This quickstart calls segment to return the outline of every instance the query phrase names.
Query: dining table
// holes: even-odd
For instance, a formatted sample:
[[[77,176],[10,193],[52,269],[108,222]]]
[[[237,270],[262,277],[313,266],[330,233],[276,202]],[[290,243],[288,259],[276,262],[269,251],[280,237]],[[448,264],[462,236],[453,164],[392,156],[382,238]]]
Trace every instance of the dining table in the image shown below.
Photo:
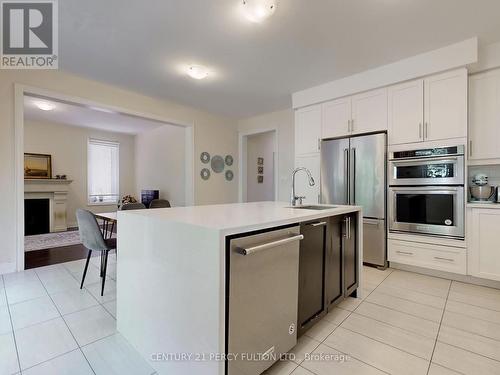
[[[117,213],[115,210],[114,212],[96,213],[95,212],[95,217],[103,221],[102,230],[102,232],[104,239],[108,239],[112,237],[117,221]]]

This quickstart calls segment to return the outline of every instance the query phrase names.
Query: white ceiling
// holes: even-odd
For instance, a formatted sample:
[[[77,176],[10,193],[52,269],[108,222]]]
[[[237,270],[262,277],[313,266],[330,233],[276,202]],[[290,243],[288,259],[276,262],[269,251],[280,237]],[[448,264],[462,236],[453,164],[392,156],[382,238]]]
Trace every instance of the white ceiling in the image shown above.
[[[97,129],[105,131],[115,132],[129,134],[138,134],[166,124],[158,122],[114,112],[105,112],[101,110],[78,105],[51,100],[38,98],[29,96],[24,96],[24,115],[27,120],[53,123]],[[51,103],[54,105],[54,109],[50,111],[44,111],[39,109],[36,105],[37,102]]]
[[[228,116],[243,117],[291,106],[290,93],[473,37],[478,36],[482,46],[500,40],[500,0],[280,0],[275,15],[261,24],[249,23],[238,11],[241,0],[152,0],[148,1],[98,0],[60,0],[60,67],[67,71],[155,96],[166,98]],[[180,72],[182,64],[203,64],[213,69],[214,74],[205,80],[193,81]]]

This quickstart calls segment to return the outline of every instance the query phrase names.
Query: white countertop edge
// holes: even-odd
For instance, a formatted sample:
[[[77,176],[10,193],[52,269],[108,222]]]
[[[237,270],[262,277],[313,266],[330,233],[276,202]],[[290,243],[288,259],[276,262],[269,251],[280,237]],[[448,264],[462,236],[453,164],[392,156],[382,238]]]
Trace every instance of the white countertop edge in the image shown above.
[[[472,208],[491,209],[500,209],[500,203],[482,203],[468,202],[466,205],[467,208]]]
[[[271,221],[252,225],[238,227],[236,228],[220,229],[220,234],[223,236],[228,236],[243,233],[255,231],[294,224],[315,220],[323,218],[341,215],[349,213],[359,212],[363,211],[361,206],[344,206],[342,207],[334,208],[327,210],[301,210],[307,212],[311,212],[311,214],[298,218]]]

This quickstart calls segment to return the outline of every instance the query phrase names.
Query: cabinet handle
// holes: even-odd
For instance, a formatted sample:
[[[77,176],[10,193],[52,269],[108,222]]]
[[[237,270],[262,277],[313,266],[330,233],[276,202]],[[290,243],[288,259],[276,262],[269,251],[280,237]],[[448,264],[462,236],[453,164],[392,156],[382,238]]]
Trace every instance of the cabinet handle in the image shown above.
[[[351,132],[355,131],[354,130],[354,119],[352,119],[351,122]]]
[[[422,130],[422,123],[419,123],[419,139],[423,139]]]
[[[428,137],[428,124],[429,123],[425,122],[424,131],[424,139],[427,139]]]
[[[348,134],[351,130],[351,121],[352,120],[348,119]]]
[[[318,223],[314,223],[308,224],[313,227],[321,226],[324,226],[328,223],[324,222],[316,222]]]
[[[318,150],[321,150],[321,140],[322,139],[318,138]]]
[[[439,260],[447,261],[452,262],[454,262],[454,259],[439,257],[434,257],[434,259]]]
[[[472,156],[472,149],[473,143],[471,139],[469,142],[469,154],[471,158]]]
[[[404,255],[414,255],[414,253],[410,252],[401,251],[397,250],[396,253]]]

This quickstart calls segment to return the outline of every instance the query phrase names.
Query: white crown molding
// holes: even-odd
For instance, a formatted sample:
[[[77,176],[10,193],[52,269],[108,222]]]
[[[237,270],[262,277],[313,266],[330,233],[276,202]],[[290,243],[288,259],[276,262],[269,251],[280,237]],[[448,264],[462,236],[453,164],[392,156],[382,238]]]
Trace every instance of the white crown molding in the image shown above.
[[[307,89],[292,94],[293,109],[299,108],[354,94],[437,73],[469,65],[478,62],[478,39],[476,37],[435,50],[421,54],[386,65]]]

